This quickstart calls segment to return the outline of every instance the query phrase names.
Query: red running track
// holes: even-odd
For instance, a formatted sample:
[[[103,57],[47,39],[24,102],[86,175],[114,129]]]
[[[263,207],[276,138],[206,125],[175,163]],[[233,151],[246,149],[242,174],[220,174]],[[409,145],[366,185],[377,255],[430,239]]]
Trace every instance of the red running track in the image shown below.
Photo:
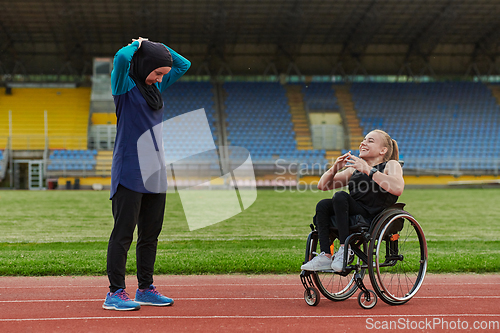
[[[399,306],[390,306],[380,300],[372,310],[361,309],[357,302],[357,294],[344,302],[332,302],[323,297],[317,307],[308,306],[303,299],[303,289],[298,274],[282,276],[269,275],[259,276],[229,275],[221,276],[155,276],[155,284],[160,292],[175,299],[175,304],[170,307],[143,307],[138,311],[115,311],[105,310],[101,308],[107,289],[107,277],[0,277],[0,332],[183,332],[203,331],[208,332],[346,332],[351,329],[360,332],[381,330],[430,332],[455,331],[500,332],[500,275],[427,275],[422,287],[415,297],[406,304]],[[137,281],[132,276],[127,278],[128,291],[133,299]]]

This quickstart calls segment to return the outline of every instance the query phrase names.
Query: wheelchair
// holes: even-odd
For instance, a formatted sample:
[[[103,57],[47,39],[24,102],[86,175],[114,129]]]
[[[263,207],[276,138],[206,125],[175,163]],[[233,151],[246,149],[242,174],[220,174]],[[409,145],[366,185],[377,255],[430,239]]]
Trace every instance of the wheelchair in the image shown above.
[[[418,291],[424,280],[428,262],[428,257],[426,241],[422,228],[413,216],[404,209],[405,203],[397,203],[383,211],[373,218],[370,223],[365,221],[358,215],[358,224],[353,224],[351,216],[350,229],[351,233],[345,241],[345,246],[350,246],[354,253],[353,259],[347,263],[349,250],[344,252],[344,260],[342,272],[337,273],[332,270],[314,271],[301,271],[300,278],[305,289],[304,298],[307,304],[314,307],[320,302],[320,293],[329,300],[336,301],[348,300],[359,288],[358,303],[363,309],[371,309],[376,305],[378,297],[390,305],[400,305],[409,301]],[[308,236],[305,254],[305,263],[312,259],[318,247],[318,233],[315,226],[311,224],[311,231]],[[332,253],[335,248],[339,246],[337,235],[338,231],[333,225],[330,229],[330,238]],[[366,288],[363,282],[367,270],[373,291]]]

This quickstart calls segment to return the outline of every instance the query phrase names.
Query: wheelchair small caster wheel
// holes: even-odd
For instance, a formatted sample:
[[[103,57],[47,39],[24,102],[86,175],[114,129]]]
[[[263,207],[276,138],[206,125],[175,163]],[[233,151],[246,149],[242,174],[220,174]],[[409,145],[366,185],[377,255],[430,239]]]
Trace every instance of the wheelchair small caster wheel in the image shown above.
[[[358,295],[358,304],[364,309],[370,309],[374,307],[376,305],[377,301],[377,297],[373,290],[367,290],[367,292],[366,293],[361,291]]]
[[[318,305],[320,301],[320,297],[319,292],[315,287],[308,287],[304,292],[304,298],[306,302],[309,306],[314,306]]]

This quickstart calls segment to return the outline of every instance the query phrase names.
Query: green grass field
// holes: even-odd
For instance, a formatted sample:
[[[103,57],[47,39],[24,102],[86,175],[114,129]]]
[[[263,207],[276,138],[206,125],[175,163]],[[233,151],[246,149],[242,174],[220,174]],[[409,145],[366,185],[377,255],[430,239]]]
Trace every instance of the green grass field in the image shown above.
[[[190,232],[177,194],[168,194],[164,226],[160,238],[156,267],[156,274],[278,273],[299,273],[304,254],[305,243],[316,204],[320,199],[331,197],[333,192],[320,192],[316,191],[279,193],[271,190],[260,190],[256,201],[250,208],[238,215],[220,223]],[[0,191],[0,275],[105,275],[107,241],[113,225],[109,192],[77,191]],[[429,256],[428,272],[500,272],[500,220],[500,191],[495,189],[407,189],[399,201],[408,203],[406,208],[422,225],[428,242]],[[135,244],[131,246],[127,266],[127,274],[135,274]]]

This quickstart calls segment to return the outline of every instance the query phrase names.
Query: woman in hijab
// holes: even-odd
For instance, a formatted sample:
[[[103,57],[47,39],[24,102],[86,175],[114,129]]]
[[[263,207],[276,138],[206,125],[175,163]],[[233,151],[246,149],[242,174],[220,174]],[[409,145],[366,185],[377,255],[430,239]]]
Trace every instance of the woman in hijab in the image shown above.
[[[161,93],[183,75],[189,68],[192,63],[162,43],[156,43],[140,37],[118,51],[115,56],[111,76],[112,92],[116,108],[117,130],[113,155],[111,189],[112,210],[114,219],[114,227],[109,240],[107,256],[107,271],[110,284],[110,290],[103,305],[103,309],[118,310],[139,310],[141,305],[167,306],[173,304],[173,300],[159,293],[153,284],[153,275],[158,239],[162,226],[166,199],[165,191],[152,192],[146,188],[142,177],[137,146],[140,136],[163,122],[163,101]],[[136,250],[138,288],[135,295],[135,301],[131,300],[125,290],[126,259],[136,225],[139,229]],[[162,138],[152,134],[154,150],[163,151]],[[166,190],[166,177],[160,177],[165,183],[157,187]]]

